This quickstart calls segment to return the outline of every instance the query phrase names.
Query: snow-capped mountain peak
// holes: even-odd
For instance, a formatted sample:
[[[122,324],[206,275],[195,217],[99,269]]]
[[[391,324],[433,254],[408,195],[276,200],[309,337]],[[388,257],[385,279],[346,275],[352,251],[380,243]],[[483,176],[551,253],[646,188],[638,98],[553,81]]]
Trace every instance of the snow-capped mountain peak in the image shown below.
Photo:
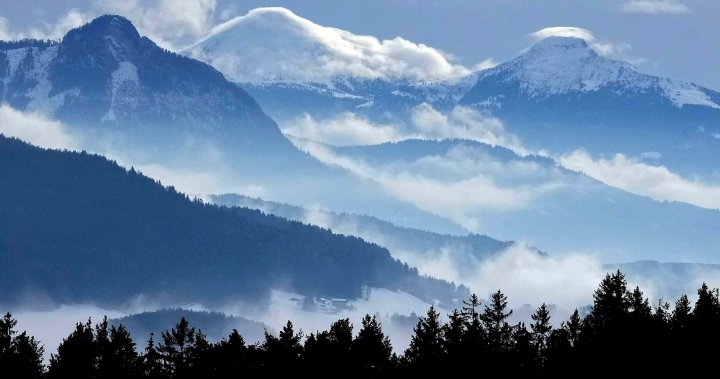
[[[652,76],[640,72],[631,64],[600,55],[584,40],[579,38],[554,36],[543,39],[514,59],[480,73],[476,91],[471,90],[469,98],[476,103],[486,103],[494,101],[500,96],[508,97],[507,93],[498,93],[488,97],[488,88],[502,87],[504,92],[508,90],[508,86],[516,88],[522,95],[534,100],[541,100],[556,96],[587,93],[605,90],[619,96],[632,96],[651,93],[656,93],[677,107],[688,105],[697,105],[720,108],[715,97],[715,92],[690,83]],[[483,98],[474,99],[474,96],[483,93]]]
[[[389,40],[380,40],[372,36],[357,35],[345,30],[319,25],[301,17],[284,8],[257,8],[245,15],[230,20],[216,27],[208,36],[185,52],[191,56],[210,64],[222,72],[232,81],[248,83],[277,82],[304,82],[329,83],[339,77],[347,77],[367,79],[390,79],[402,77],[417,81],[449,79],[469,75],[471,70],[452,62],[440,51],[422,44],[417,44],[399,37]]]

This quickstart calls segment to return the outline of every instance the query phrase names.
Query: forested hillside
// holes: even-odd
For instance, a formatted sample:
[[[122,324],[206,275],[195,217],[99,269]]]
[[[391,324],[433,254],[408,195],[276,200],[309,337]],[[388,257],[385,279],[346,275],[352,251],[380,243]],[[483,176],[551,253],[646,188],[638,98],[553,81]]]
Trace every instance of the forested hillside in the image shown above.
[[[0,284],[4,302],[21,301],[28,294],[38,294],[59,302],[84,302],[121,303],[138,294],[161,300],[208,303],[238,299],[263,299],[270,288],[282,288],[304,294],[352,298],[360,295],[362,286],[402,289],[424,299],[450,300],[466,294],[451,284],[418,276],[416,270],[394,260],[386,250],[356,238],[334,235],[330,231],[267,215],[255,210],[218,207],[194,200],[131,169],[127,170],[102,157],[81,153],[45,150],[0,136]]]

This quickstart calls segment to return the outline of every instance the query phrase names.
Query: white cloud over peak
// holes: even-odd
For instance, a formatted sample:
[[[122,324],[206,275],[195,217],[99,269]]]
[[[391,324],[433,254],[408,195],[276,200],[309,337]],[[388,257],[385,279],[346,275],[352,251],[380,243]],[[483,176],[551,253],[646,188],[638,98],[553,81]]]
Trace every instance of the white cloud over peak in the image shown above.
[[[214,66],[232,80],[240,82],[287,81],[303,81],[326,82],[338,76],[351,76],[371,79],[380,78],[406,77],[415,80],[434,80],[456,78],[470,74],[471,70],[461,65],[453,63],[448,55],[434,48],[398,37],[388,40],[380,40],[370,35],[357,35],[345,30],[319,25],[301,17],[284,8],[257,8],[243,16],[237,17],[219,25],[200,43],[188,50],[189,54]]]
[[[40,114],[22,112],[14,109],[6,105],[0,105],[0,133],[8,137],[14,137],[34,145],[45,148],[58,149],[79,149],[79,143],[67,132],[66,128],[62,123],[48,118]]]
[[[556,26],[544,28],[530,34],[531,37],[538,41],[550,37],[573,37],[585,40],[591,48],[601,55],[629,61],[633,63],[640,63],[644,61],[643,59],[634,58],[630,56],[631,46],[626,43],[614,43],[597,39],[591,31],[585,28],[569,26]]]
[[[620,8],[622,12],[627,13],[656,14],[687,14],[692,12],[691,9],[681,2],[676,0],[632,0],[623,4]]]
[[[672,172],[663,166],[655,166],[646,164],[622,154],[617,154],[611,159],[595,159],[588,153],[582,150],[578,150],[560,157],[559,162],[565,167],[574,171],[581,172],[606,184],[638,195],[647,196],[659,201],[676,201],[683,202],[706,208],[720,209],[720,188],[684,178]]]

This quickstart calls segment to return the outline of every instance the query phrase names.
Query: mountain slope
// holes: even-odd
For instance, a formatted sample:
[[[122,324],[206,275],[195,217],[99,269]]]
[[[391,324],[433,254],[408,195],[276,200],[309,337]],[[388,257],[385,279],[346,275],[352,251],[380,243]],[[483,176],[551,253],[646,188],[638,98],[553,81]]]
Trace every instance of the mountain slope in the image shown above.
[[[711,178],[720,160],[717,150],[720,146],[720,93],[694,84],[643,74],[627,63],[600,56],[582,39],[566,37],[549,37],[512,60],[479,73],[477,83],[465,94],[459,103],[490,111],[502,119],[509,130],[518,135],[534,149],[545,149],[559,154],[582,147],[595,154],[611,155],[619,152],[632,156],[639,156],[645,152],[657,152],[663,156],[661,163],[682,173],[697,174]]]
[[[267,214],[271,214],[293,220],[329,229],[335,233],[351,236],[355,236],[388,249],[392,256],[414,267],[418,267],[421,272],[429,275],[436,274],[428,266],[428,262],[446,261],[460,276],[471,277],[477,273],[477,267],[482,261],[500,254],[513,245],[513,241],[500,241],[484,235],[462,233],[452,235],[435,233],[421,230],[401,227],[371,216],[342,213],[320,210],[310,210],[295,206],[266,201],[235,194],[224,194],[211,197],[213,203],[229,206],[237,206],[260,210]],[[460,282],[460,278],[444,277],[444,279]],[[423,270],[430,269],[428,273]]]
[[[310,160],[295,150],[282,135],[276,125],[244,90],[226,80],[221,73],[201,62],[162,49],[146,37],[141,37],[130,21],[120,16],[106,15],[68,32],[59,43],[48,44],[32,41],[3,44],[0,58],[0,101],[20,110],[41,113],[61,121],[82,136],[85,147],[96,151],[117,150],[129,155],[133,152],[156,161],[193,161],[187,155],[200,156],[197,146],[211,144],[226,155],[225,159],[250,167],[254,164],[272,164],[273,160],[263,159],[269,155],[282,162]]]
[[[386,250],[358,239],[334,235],[328,231],[241,208],[228,209],[192,201],[172,188],[166,188],[134,171],[128,171],[101,157],[80,153],[43,150],[12,139],[0,137],[0,284],[5,302],[21,301],[27,294],[40,294],[58,302],[95,302],[122,303],[141,295],[159,301],[208,304],[236,299],[264,299],[271,287],[290,289],[305,294],[344,297],[359,297],[363,286],[403,289],[426,299],[448,300],[457,297],[456,289],[447,283],[419,277],[416,271],[392,259]]]
[[[610,187],[581,174],[563,169],[551,158],[528,155],[523,157],[505,148],[464,140],[409,140],[378,145],[334,148],[307,143],[304,147],[320,158],[376,183],[397,198],[460,223],[474,232],[506,240],[527,241],[542,250],[558,254],[573,252],[591,252],[603,262],[619,262],[644,259],[675,261],[680,257],[688,261],[717,262],[717,248],[720,238],[713,230],[720,227],[720,211],[700,208],[677,202],[659,202]]]

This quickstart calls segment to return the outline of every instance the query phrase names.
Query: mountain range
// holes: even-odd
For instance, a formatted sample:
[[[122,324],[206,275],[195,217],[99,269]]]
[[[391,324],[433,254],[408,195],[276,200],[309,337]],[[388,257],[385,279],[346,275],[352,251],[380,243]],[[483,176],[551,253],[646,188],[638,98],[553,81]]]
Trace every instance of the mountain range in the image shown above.
[[[716,262],[720,211],[679,202],[659,201],[614,187],[563,166],[562,155],[576,150],[603,157],[621,153],[633,159],[648,159],[686,177],[715,184],[720,160],[720,93],[698,85],[643,74],[630,64],[605,57],[580,38],[547,37],[509,61],[490,68],[466,69],[429,47],[399,38],[385,41],[315,24],[281,8],[259,9],[220,25],[199,42],[178,54],[159,47],[121,16],[104,15],[54,41],[26,40],[0,43],[0,104],[62,122],[91,153],[43,150],[12,139],[0,137],[0,285],[8,289],[7,301],[16,302],[37,293],[57,302],[88,302],[111,298],[115,305],[145,296],[172,304],[190,301],[217,305],[239,298],[262,302],[273,287],[310,296],[358,298],[366,287],[406,292],[429,303],[453,303],[468,295],[468,288],[417,274],[420,263],[450,250],[466,270],[468,259],[487,259],[505,250],[517,240],[551,253],[588,252],[607,263],[645,260]],[[391,130],[391,137],[373,144],[338,146],[282,132],[305,116],[317,121],[341,119],[348,114],[362,121],[370,131]],[[218,182],[225,192],[259,192],[265,201],[239,196],[190,193],[230,207],[206,204],[92,152],[142,168],[158,167],[183,174],[198,172]],[[340,121],[340,129],[356,127]]]
[[[306,114],[320,120],[349,112],[380,124],[394,123],[401,129],[412,128],[412,110],[421,105],[429,105],[443,113],[459,104],[491,114],[502,120],[508,131],[520,137],[531,151],[544,151],[560,155],[580,148],[594,154],[609,156],[619,153],[634,157],[647,156],[658,157],[656,162],[689,177],[697,176],[716,184],[720,141],[720,93],[696,84],[645,74],[630,64],[601,55],[583,39],[572,37],[548,37],[522,52],[514,59],[480,71],[455,68],[447,59],[435,64],[445,70],[426,69],[430,64],[419,57],[417,65],[404,70],[393,70],[365,57],[361,38],[347,31],[321,26],[281,8],[262,8],[225,23],[184,53],[214,65],[230,79],[245,88],[282,127],[290,126]],[[373,51],[380,57],[385,58],[382,44]],[[339,68],[333,66],[322,68],[340,62],[350,62]],[[265,64],[263,57],[269,57],[273,64]]]

